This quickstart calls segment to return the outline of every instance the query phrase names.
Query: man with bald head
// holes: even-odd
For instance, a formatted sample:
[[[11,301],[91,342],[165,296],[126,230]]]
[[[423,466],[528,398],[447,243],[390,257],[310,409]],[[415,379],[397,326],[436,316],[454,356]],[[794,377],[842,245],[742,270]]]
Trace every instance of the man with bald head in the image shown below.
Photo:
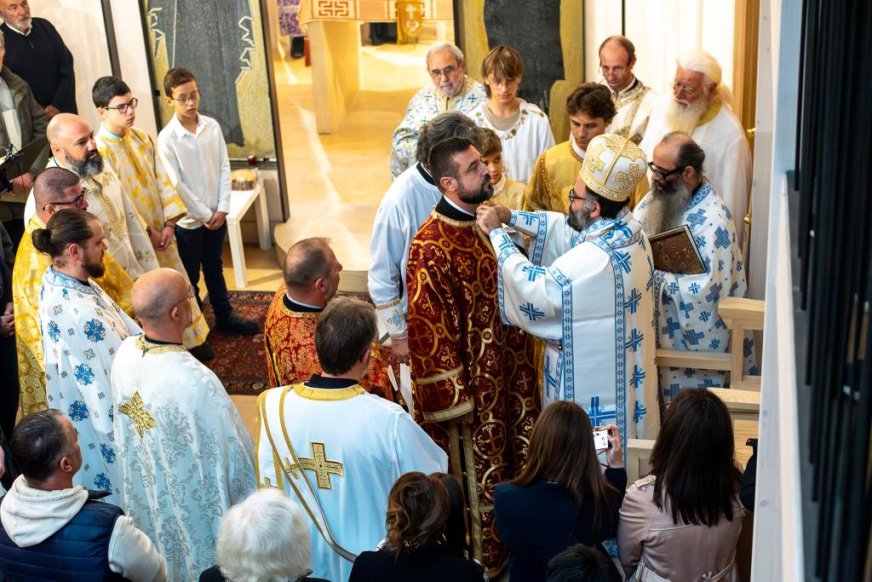
[[[131,198],[124,190],[120,181],[115,173],[98,152],[91,127],[81,116],[67,113],[62,113],[55,116],[48,125],[47,134],[53,158],[46,167],[58,167],[68,169],[78,176],[89,205],[89,211],[96,215],[104,226],[108,247],[108,252],[125,270],[134,281],[144,273],[159,266],[151,241],[146,229],[147,225],[138,213]],[[30,196],[24,216],[27,221],[37,210],[34,197]]]
[[[752,178],[752,165],[750,149],[742,125],[731,109],[732,94],[722,83],[722,70],[717,61],[708,53],[696,49],[683,55],[678,60],[673,86],[673,95],[665,97],[652,113],[644,139],[640,144],[650,163],[655,149],[668,132],[682,132],[690,135],[705,153],[705,174],[715,191],[721,196],[732,216],[740,242],[744,234],[744,224]]]
[[[160,267],[143,275],[134,284],[131,296],[134,311],[144,334],[128,338],[119,348],[112,367],[112,400],[115,405],[113,425],[122,481],[123,510],[154,542],[167,561],[169,578],[173,580],[196,580],[200,572],[215,563],[214,548],[221,517],[230,506],[240,501],[256,488],[252,440],[239,414],[216,375],[188,352],[182,344],[185,329],[190,325],[192,288],[185,278],[175,270]]]
[[[278,289],[269,308],[264,326],[264,338],[268,378],[272,387],[285,386],[307,381],[312,375],[321,373],[315,346],[315,328],[324,308],[337,292],[342,268],[326,238],[307,238],[297,242],[287,252],[283,268],[284,283]],[[369,392],[393,400],[393,393],[387,380],[386,369],[390,356],[390,349],[374,343],[369,369],[360,383]]]
[[[604,132],[626,137],[637,144],[641,142],[646,130],[650,114],[657,100],[655,93],[633,74],[633,68],[636,63],[635,46],[626,36],[614,35],[604,40],[599,49],[600,67],[602,75],[601,83],[609,89],[618,113]]]
[[[26,224],[25,235],[18,246],[13,272],[13,300],[19,381],[21,389],[21,408],[24,415],[46,407],[44,363],[38,317],[40,295],[39,291],[43,277],[51,263],[51,258],[33,248],[32,232],[45,226],[49,219],[56,211],[66,208],[89,209],[88,201],[82,190],[78,176],[66,169],[55,167],[44,170],[35,180],[32,198],[35,202],[35,213]],[[107,253],[104,257],[105,274],[95,279],[102,288],[126,313],[132,314],[129,295],[134,279]]]

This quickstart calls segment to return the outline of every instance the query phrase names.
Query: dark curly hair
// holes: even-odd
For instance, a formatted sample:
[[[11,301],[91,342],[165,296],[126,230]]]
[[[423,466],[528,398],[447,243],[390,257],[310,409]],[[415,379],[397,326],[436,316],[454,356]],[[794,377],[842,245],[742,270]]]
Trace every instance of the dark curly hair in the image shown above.
[[[443,543],[450,506],[449,495],[445,486],[438,477],[426,475],[420,472],[411,472],[403,475],[397,480],[390,491],[386,518],[387,534],[386,548],[398,552],[411,553],[424,548],[433,547]]]

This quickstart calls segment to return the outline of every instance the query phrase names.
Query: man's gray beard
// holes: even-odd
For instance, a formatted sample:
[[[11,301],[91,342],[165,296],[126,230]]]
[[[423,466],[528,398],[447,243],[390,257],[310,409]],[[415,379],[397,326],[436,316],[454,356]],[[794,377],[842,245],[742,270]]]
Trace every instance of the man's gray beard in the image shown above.
[[[652,188],[652,197],[645,210],[646,235],[652,236],[668,230],[677,227],[693,195],[693,191],[683,182],[679,180],[674,191],[665,193]]]
[[[67,161],[69,169],[81,177],[92,177],[101,174],[103,171],[104,165],[102,157],[98,155],[94,158],[88,159],[82,162],[68,158]]]
[[[590,216],[590,212],[583,207],[582,209],[576,212],[569,211],[567,217],[567,224],[576,231],[581,232],[590,227],[594,221]]]
[[[690,104],[683,106],[673,98],[669,103],[665,113],[665,119],[667,128],[671,131],[678,131],[691,135],[697,126],[697,124],[703,113],[708,106],[708,103],[702,99]]]

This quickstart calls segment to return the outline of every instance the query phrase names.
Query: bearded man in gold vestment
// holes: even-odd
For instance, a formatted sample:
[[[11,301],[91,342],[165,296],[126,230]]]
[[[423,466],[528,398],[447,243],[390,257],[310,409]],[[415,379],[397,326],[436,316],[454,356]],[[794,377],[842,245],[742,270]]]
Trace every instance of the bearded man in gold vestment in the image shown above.
[[[507,563],[507,552],[498,539],[493,513],[494,485],[514,477],[525,461],[530,431],[540,408],[532,338],[519,329],[502,324],[498,304],[497,261],[488,240],[475,224],[475,208],[494,194],[488,171],[474,145],[464,138],[451,138],[438,143],[430,152],[429,168],[443,195],[412,241],[407,271],[409,340],[416,418],[448,453],[452,472],[462,479],[471,522],[472,556],[482,561],[492,579]]]
[[[13,273],[13,292],[18,368],[21,393],[20,404],[24,415],[46,408],[46,396],[44,364],[38,314],[40,289],[44,275],[51,263],[51,258],[33,247],[31,235],[34,230],[45,227],[51,215],[59,209],[75,207],[85,210],[88,204],[78,176],[69,170],[54,167],[45,169],[35,181],[33,192],[36,208],[35,214],[29,221],[17,251]],[[107,252],[103,259],[105,274],[95,280],[108,295],[127,313],[131,316],[130,296],[133,280],[121,266]]]

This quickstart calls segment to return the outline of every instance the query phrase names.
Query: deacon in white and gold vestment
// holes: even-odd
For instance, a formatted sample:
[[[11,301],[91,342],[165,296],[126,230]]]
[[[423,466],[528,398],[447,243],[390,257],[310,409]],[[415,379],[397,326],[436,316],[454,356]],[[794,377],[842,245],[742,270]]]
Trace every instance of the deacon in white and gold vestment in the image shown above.
[[[163,268],[146,274],[134,284],[132,303],[146,333],[127,338],[118,349],[112,369],[111,398],[115,404],[114,431],[123,498],[122,508],[151,539],[167,561],[169,580],[196,580],[201,572],[215,563],[215,545],[221,518],[228,509],[256,489],[252,440],[240,415],[217,376],[187,351],[182,344],[182,335],[190,320],[189,286],[185,277],[173,270]]]
[[[172,227],[177,219],[185,215],[188,207],[195,207],[182,200],[182,194],[190,191],[186,189],[178,190],[174,187],[150,136],[139,128],[131,127],[120,137],[109,131],[105,125],[101,125],[95,137],[99,152],[117,173],[123,190],[131,199],[138,213],[154,233],[170,227],[169,242],[165,248],[154,250],[159,266],[175,269],[187,279],[187,273],[180,259]],[[199,346],[205,342],[209,333],[209,328],[195,299],[191,299],[194,323],[186,330],[184,343],[188,348]]]
[[[323,368],[337,376],[313,375],[309,382],[271,389],[261,394],[257,401],[260,430],[257,446],[257,478],[260,487],[278,487],[305,508],[310,516],[313,576],[339,582],[348,580],[354,557],[362,551],[375,549],[384,536],[388,494],[397,478],[410,471],[443,472],[447,469],[447,456],[400,406],[365,391],[358,383],[369,363],[371,342],[377,331],[374,309],[368,304],[347,298],[338,298],[328,303],[316,327],[316,348],[322,335],[336,337],[336,331],[356,324],[349,313],[365,313],[365,331],[341,347],[337,341],[328,354],[319,347],[318,356]],[[347,371],[339,372],[348,356],[354,353],[364,354]]]

